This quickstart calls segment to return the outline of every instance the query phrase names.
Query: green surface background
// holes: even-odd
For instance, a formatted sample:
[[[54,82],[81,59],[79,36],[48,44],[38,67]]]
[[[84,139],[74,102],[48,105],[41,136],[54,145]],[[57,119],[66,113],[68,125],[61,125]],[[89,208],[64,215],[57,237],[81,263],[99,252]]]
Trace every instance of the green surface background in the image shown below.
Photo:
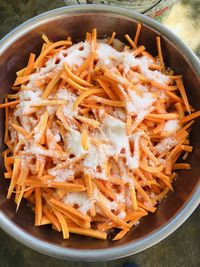
[[[80,263],[55,259],[38,253],[22,245],[0,230],[0,267],[15,267],[35,267],[39,266],[46,267],[70,267],[74,266],[79,267],[120,267],[127,263],[135,263],[139,266],[144,267],[196,267],[200,266],[200,208],[198,208],[182,226],[171,235],[161,242],[146,250],[130,257],[108,262],[94,263]],[[26,20],[43,12],[54,8],[72,4],[77,4],[78,1],[58,0],[0,0],[0,37],[2,37],[15,27]],[[188,8],[188,10],[192,11],[192,15],[189,19],[191,28],[195,26],[198,30],[194,38],[200,36],[200,29],[199,25],[200,19],[200,0],[191,0],[189,1],[181,1],[181,7]],[[191,46],[198,55],[199,53],[200,43],[194,47]]]

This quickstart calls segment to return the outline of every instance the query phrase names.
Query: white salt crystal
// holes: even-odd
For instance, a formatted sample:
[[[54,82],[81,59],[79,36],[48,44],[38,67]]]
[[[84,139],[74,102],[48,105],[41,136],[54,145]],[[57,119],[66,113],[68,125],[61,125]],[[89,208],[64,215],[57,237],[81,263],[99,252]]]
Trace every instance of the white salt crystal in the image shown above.
[[[54,176],[55,176],[55,181],[59,182],[63,182],[71,180],[71,178],[73,178],[75,172],[74,170],[69,168],[65,169],[61,169],[53,168],[52,169],[48,169],[48,174]]]
[[[73,105],[77,98],[77,96],[76,95],[65,88],[60,88],[57,92],[57,98],[60,100],[66,100],[68,101],[66,105],[64,105],[63,110],[64,115],[68,118],[70,118],[77,115],[77,110],[76,112],[73,108]]]
[[[127,111],[137,116],[135,120],[142,121],[147,114],[152,111],[152,106],[153,104],[156,100],[156,98],[152,96],[152,94],[148,92],[144,92],[141,96],[136,93],[136,92],[132,90],[128,90],[128,93],[130,97],[130,101],[127,102]]]
[[[122,211],[119,211],[121,212],[117,215],[120,219],[124,219],[126,215],[126,212]]]
[[[72,128],[70,128],[70,131],[68,137],[68,147],[69,153],[70,153],[76,156],[77,157],[81,156],[84,152],[85,153],[84,149],[82,148],[81,139],[81,135],[79,131]]]
[[[65,204],[76,205],[74,204],[78,205],[78,210],[84,213],[85,214],[92,208],[94,201],[93,199],[88,198],[87,194],[84,192],[78,192],[80,193],[74,192],[76,193],[67,193],[67,194],[63,199],[63,201]]]
[[[156,150],[160,153],[162,153],[166,151],[167,150],[169,150],[177,144],[177,140],[173,137],[169,136],[171,137],[166,137],[161,140],[160,143],[158,143],[155,147]]]
[[[165,122],[163,130],[166,132],[174,133],[175,132],[180,128],[179,121],[178,119],[173,119],[175,120],[169,120]]]

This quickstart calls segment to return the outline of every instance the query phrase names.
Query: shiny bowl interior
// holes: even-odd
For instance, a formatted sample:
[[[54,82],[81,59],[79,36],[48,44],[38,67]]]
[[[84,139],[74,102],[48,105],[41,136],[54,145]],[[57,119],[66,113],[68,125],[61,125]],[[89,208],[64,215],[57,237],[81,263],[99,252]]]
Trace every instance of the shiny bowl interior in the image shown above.
[[[137,21],[140,21],[143,25],[142,31],[139,42],[145,45],[147,50],[156,56],[156,48],[155,37],[159,35],[162,37],[162,44],[165,63],[178,73],[183,75],[190,102],[195,109],[200,109],[200,69],[198,60],[195,56],[184,44],[165,28],[156,22],[142,15],[126,10],[118,8],[92,5],[92,6],[67,7],[51,11],[37,17],[29,21],[16,29],[3,39],[0,44],[0,91],[2,99],[8,93],[15,78],[15,72],[23,67],[27,62],[29,53],[33,51],[37,53],[41,47],[42,42],[41,36],[44,32],[50,39],[56,41],[71,36],[74,43],[84,39],[86,31],[91,31],[92,28],[97,27],[98,33],[98,38],[102,38],[106,36],[110,36],[113,31],[117,31],[117,38],[125,42],[124,35],[127,33],[133,36],[137,25]],[[56,232],[47,226],[41,227],[33,227],[34,218],[31,210],[25,201],[21,205],[19,212],[15,212],[16,207],[13,199],[6,201],[6,195],[8,186],[8,182],[3,177],[4,168],[2,158],[0,158],[0,226],[8,233],[18,240],[32,248],[49,255],[66,259],[88,261],[107,260],[126,256],[142,250],[161,240],[183,223],[199,203],[200,195],[199,185],[200,163],[200,146],[199,123],[197,122],[193,127],[190,138],[194,149],[188,159],[193,169],[189,170],[180,171],[177,179],[173,184],[174,192],[170,192],[167,197],[160,205],[155,214],[151,214],[140,221],[140,224],[128,233],[126,237],[120,241],[115,242],[109,241],[103,241],[76,235],[72,235],[69,240],[63,240],[61,234]],[[5,148],[3,143],[4,127],[4,111],[0,109],[0,120],[1,124],[0,135],[1,142],[0,147],[1,153]]]

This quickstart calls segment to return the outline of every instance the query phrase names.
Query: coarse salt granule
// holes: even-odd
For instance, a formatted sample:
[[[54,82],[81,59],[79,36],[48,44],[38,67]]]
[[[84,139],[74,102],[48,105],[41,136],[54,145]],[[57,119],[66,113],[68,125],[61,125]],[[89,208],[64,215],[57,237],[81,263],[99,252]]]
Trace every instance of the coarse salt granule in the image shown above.
[[[78,205],[78,210],[79,210],[85,214],[92,208],[94,201],[93,199],[89,198],[85,192],[75,192],[73,193],[67,193],[67,194],[63,199],[63,201],[65,204],[76,205],[74,204]]]
[[[177,144],[177,140],[174,137],[170,136],[171,137],[166,137],[161,140],[155,147],[156,150],[160,153],[162,153],[166,151],[166,150],[170,150],[172,148]]]
[[[169,120],[165,122],[163,130],[166,132],[173,133],[180,129],[179,120],[177,119],[173,119],[175,120]]]

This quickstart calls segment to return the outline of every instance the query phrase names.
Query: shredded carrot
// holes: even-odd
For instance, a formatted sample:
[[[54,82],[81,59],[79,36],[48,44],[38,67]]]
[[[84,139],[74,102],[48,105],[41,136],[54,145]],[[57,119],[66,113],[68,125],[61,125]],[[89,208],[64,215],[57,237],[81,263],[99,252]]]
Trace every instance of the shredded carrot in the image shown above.
[[[126,39],[132,47],[132,48],[136,49],[137,47],[133,40],[132,40],[128,34],[126,34],[125,37]]]
[[[45,206],[44,205],[42,209],[48,220],[52,223],[56,230],[60,232],[61,230],[61,226],[59,220],[57,218],[50,209]]]
[[[93,86],[92,84],[86,81],[80,77],[79,77],[72,72],[68,67],[66,63],[64,63],[64,67],[67,74],[69,78],[73,80],[75,82],[81,85],[82,86],[89,87]]]
[[[190,106],[189,104],[185,89],[183,83],[182,79],[177,79],[176,81],[175,79],[177,86],[178,87],[184,102],[187,110],[190,115],[191,111]]]
[[[71,233],[101,239],[109,238],[109,232],[118,229],[113,240],[121,240],[135,224],[149,212],[154,213],[159,203],[173,187],[173,182],[179,170],[188,171],[192,166],[185,161],[193,149],[188,136],[195,119],[200,116],[200,111],[196,111],[189,103],[183,83],[184,77],[165,67],[163,56],[166,51],[162,50],[160,37],[156,38],[158,56],[155,57],[145,50],[148,44],[138,44],[142,26],[138,23],[135,36],[132,40],[128,34],[124,35],[130,46],[124,45],[115,39],[116,32],[112,33],[111,37],[101,42],[98,37],[96,28],[86,34],[86,40],[72,46],[72,40],[70,36],[61,41],[53,42],[43,35],[43,43],[39,57],[35,60],[35,54],[31,53],[26,67],[19,70],[13,87],[13,93],[6,95],[5,103],[0,104],[0,108],[5,108],[5,132],[4,141],[8,148],[2,154],[5,168],[4,176],[10,184],[8,189],[7,198],[15,194],[14,199],[17,211],[24,198],[32,205],[35,216],[35,226],[51,225],[53,229],[62,233],[63,239],[68,239]],[[177,161],[182,158],[185,163]]]
[[[49,45],[51,44],[51,43],[48,38],[44,33],[42,36],[42,38],[48,46]]]
[[[9,128],[8,130],[9,124],[9,107],[7,107],[9,106],[5,107],[5,129],[4,142],[5,144],[8,140],[9,136]],[[6,96],[5,100],[5,104],[9,103],[8,102],[8,98]]]
[[[92,95],[94,95],[102,92],[102,89],[91,89],[83,93],[78,97],[73,106],[74,109],[76,109],[83,100],[84,99],[89,96]]]
[[[129,228],[129,225],[122,220],[109,210],[102,202],[98,202],[99,207],[102,211],[104,215],[114,221],[116,224],[125,228]]]
[[[114,39],[116,35],[116,32],[113,32],[109,40],[108,39],[108,44],[111,45],[112,44]]]
[[[93,189],[92,178],[90,174],[85,174],[84,177],[85,182],[86,186],[87,194],[90,199],[93,195]]]
[[[107,83],[99,79],[97,79],[97,80],[100,85],[104,90],[111,100],[116,100],[116,97],[112,90],[109,88],[108,84],[105,84]]]
[[[159,35],[158,37],[156,37],[157,46],[159,59],[160,61],[160,65],[163,66],[164,66],[163,55],[162,56],[161,42]]]
[[[182,169],[191,169],[191,168],[190,164],[186,163],[178,163],[174,164],[173,170]]]
[[[36,189],[35,187],[35,226],[36,226],[40,225],[42,216],[42,201],[41,192],[41,188],[37,187]]]
[[[49,83],[47,87],[46,88],[46,89],[43,94],[42,99],[43,99],[47,98],[52,91],[57,82],[60,80],[60,72],[58,72],[52,79]]]
[[[133,205],[133,209],[136,210],[138,209],[138,205],[137,200],[136,193],[135,189],[133,185],[129,185],[131,186],[130,191],[131,189],[131,193]]]
[[[28,76],[18,77],[16,79],[14,85],[15,86],[28,82],[30,78],[30,75],[26,75]]]
[[[142,27],[142,26],[139,22],[137,25],[136,33],[134,39],[134,43],[137,47],[139,37]]]
[[[178,87],[174,86],[163,85],[153,80],[152,82],[151,80],[151,85],[159,89],[166,91],[175,91],[178,89],[176,88]]]
[[[79,75],[87,68],[94,59],[96,54],[93,52],[92,52],[85,61],[82,65],[83,66],[81,66],[77,69],[76,74]]]
[[[26,138],[28,138],[29,135],[24,128],[15,124],[11,124],[13,128],[21,134]]]
[[[200,117],[200,111],[196,111],[198,112],[195,112],[186,116],[180,120],[180,123],[185,124],[183,123],[187,123],[187,122],[195,119],[199,117]]]
[[[32,71],[34,67],[35,55],[36,54],[31,53],[29,59],[28,64],[26,68],[24,73],[22,74],[25,76],[31,74]]]
[[[14,162],[13,173],[12,172],[11,182],[8,190],[7,199],[9,199],[10,198],[15,186],[17,182],[18,177],[20,172],[21,159],[16,157]]]
[[[128,233],[129,229],[125,229],[127,228],[123,229],[117,234],[116,233],[115,237],[111,240],[116,241],[121,239]],[[132,221],[128,223],[130,227],[131,227],[137,222]]]
[[[66,212],[79,218],[80,219],[90,221],[90,220],[89,216],[85,215],[74,208],[67,205],[55,199],[50,199],[50,203],[51,203],[56,206],[58,206],[61,210],[66,211]]]
[[[78,234],[80,235],[84,235],[92,237],[99,239],[101,239],[105,240],[107,236],[108,235],[104,232],[99,231],[91,229],[86,229],[78,227],[69,227],[69,232],[72,233]]]
[[[24,182],[27,186],[42,187],[47,187],[58,188],[62,188],[67,191],[70,192],[78,192],[85,191],[85,187],[83,185],[75,184],[64,182],[49,182],[51,181],[46,182],[42,182],[38,180],[28,179]]]
[[[152,120],[150,119],[154,120],[152,119],[165,120],[177,119],[179,118],[179,114],[175,113],[158,114],[154,114],[152,113],[148,115],[147,114],[146,118]]]
[[[59,41],[51,44],[45,49],[44,49],[36,60],[34,64],[34,68],[37,68],[46,55],[53,49],[60,46],[69,46],[71,45],[71,41],[67,41],[63,40],[65,41]]]
[[[0,108],[3,108],[15,106],[18,104],[19,104],[19,100],[14,100],[16,101],[9,102],[3,103],[5,104],[0,104]]]
[[[54,211],[56,216],[58,219],[60,223],[62,230],[63,234],[63,238],[66,239],[70,238],[69,237],[69,231],[66,220],[65,219],[63,215],[58,211]]]
[[[134,55],[137,56],[142,53],[145,49],[145,47],[143,46],[138,47],[134,52]]]

